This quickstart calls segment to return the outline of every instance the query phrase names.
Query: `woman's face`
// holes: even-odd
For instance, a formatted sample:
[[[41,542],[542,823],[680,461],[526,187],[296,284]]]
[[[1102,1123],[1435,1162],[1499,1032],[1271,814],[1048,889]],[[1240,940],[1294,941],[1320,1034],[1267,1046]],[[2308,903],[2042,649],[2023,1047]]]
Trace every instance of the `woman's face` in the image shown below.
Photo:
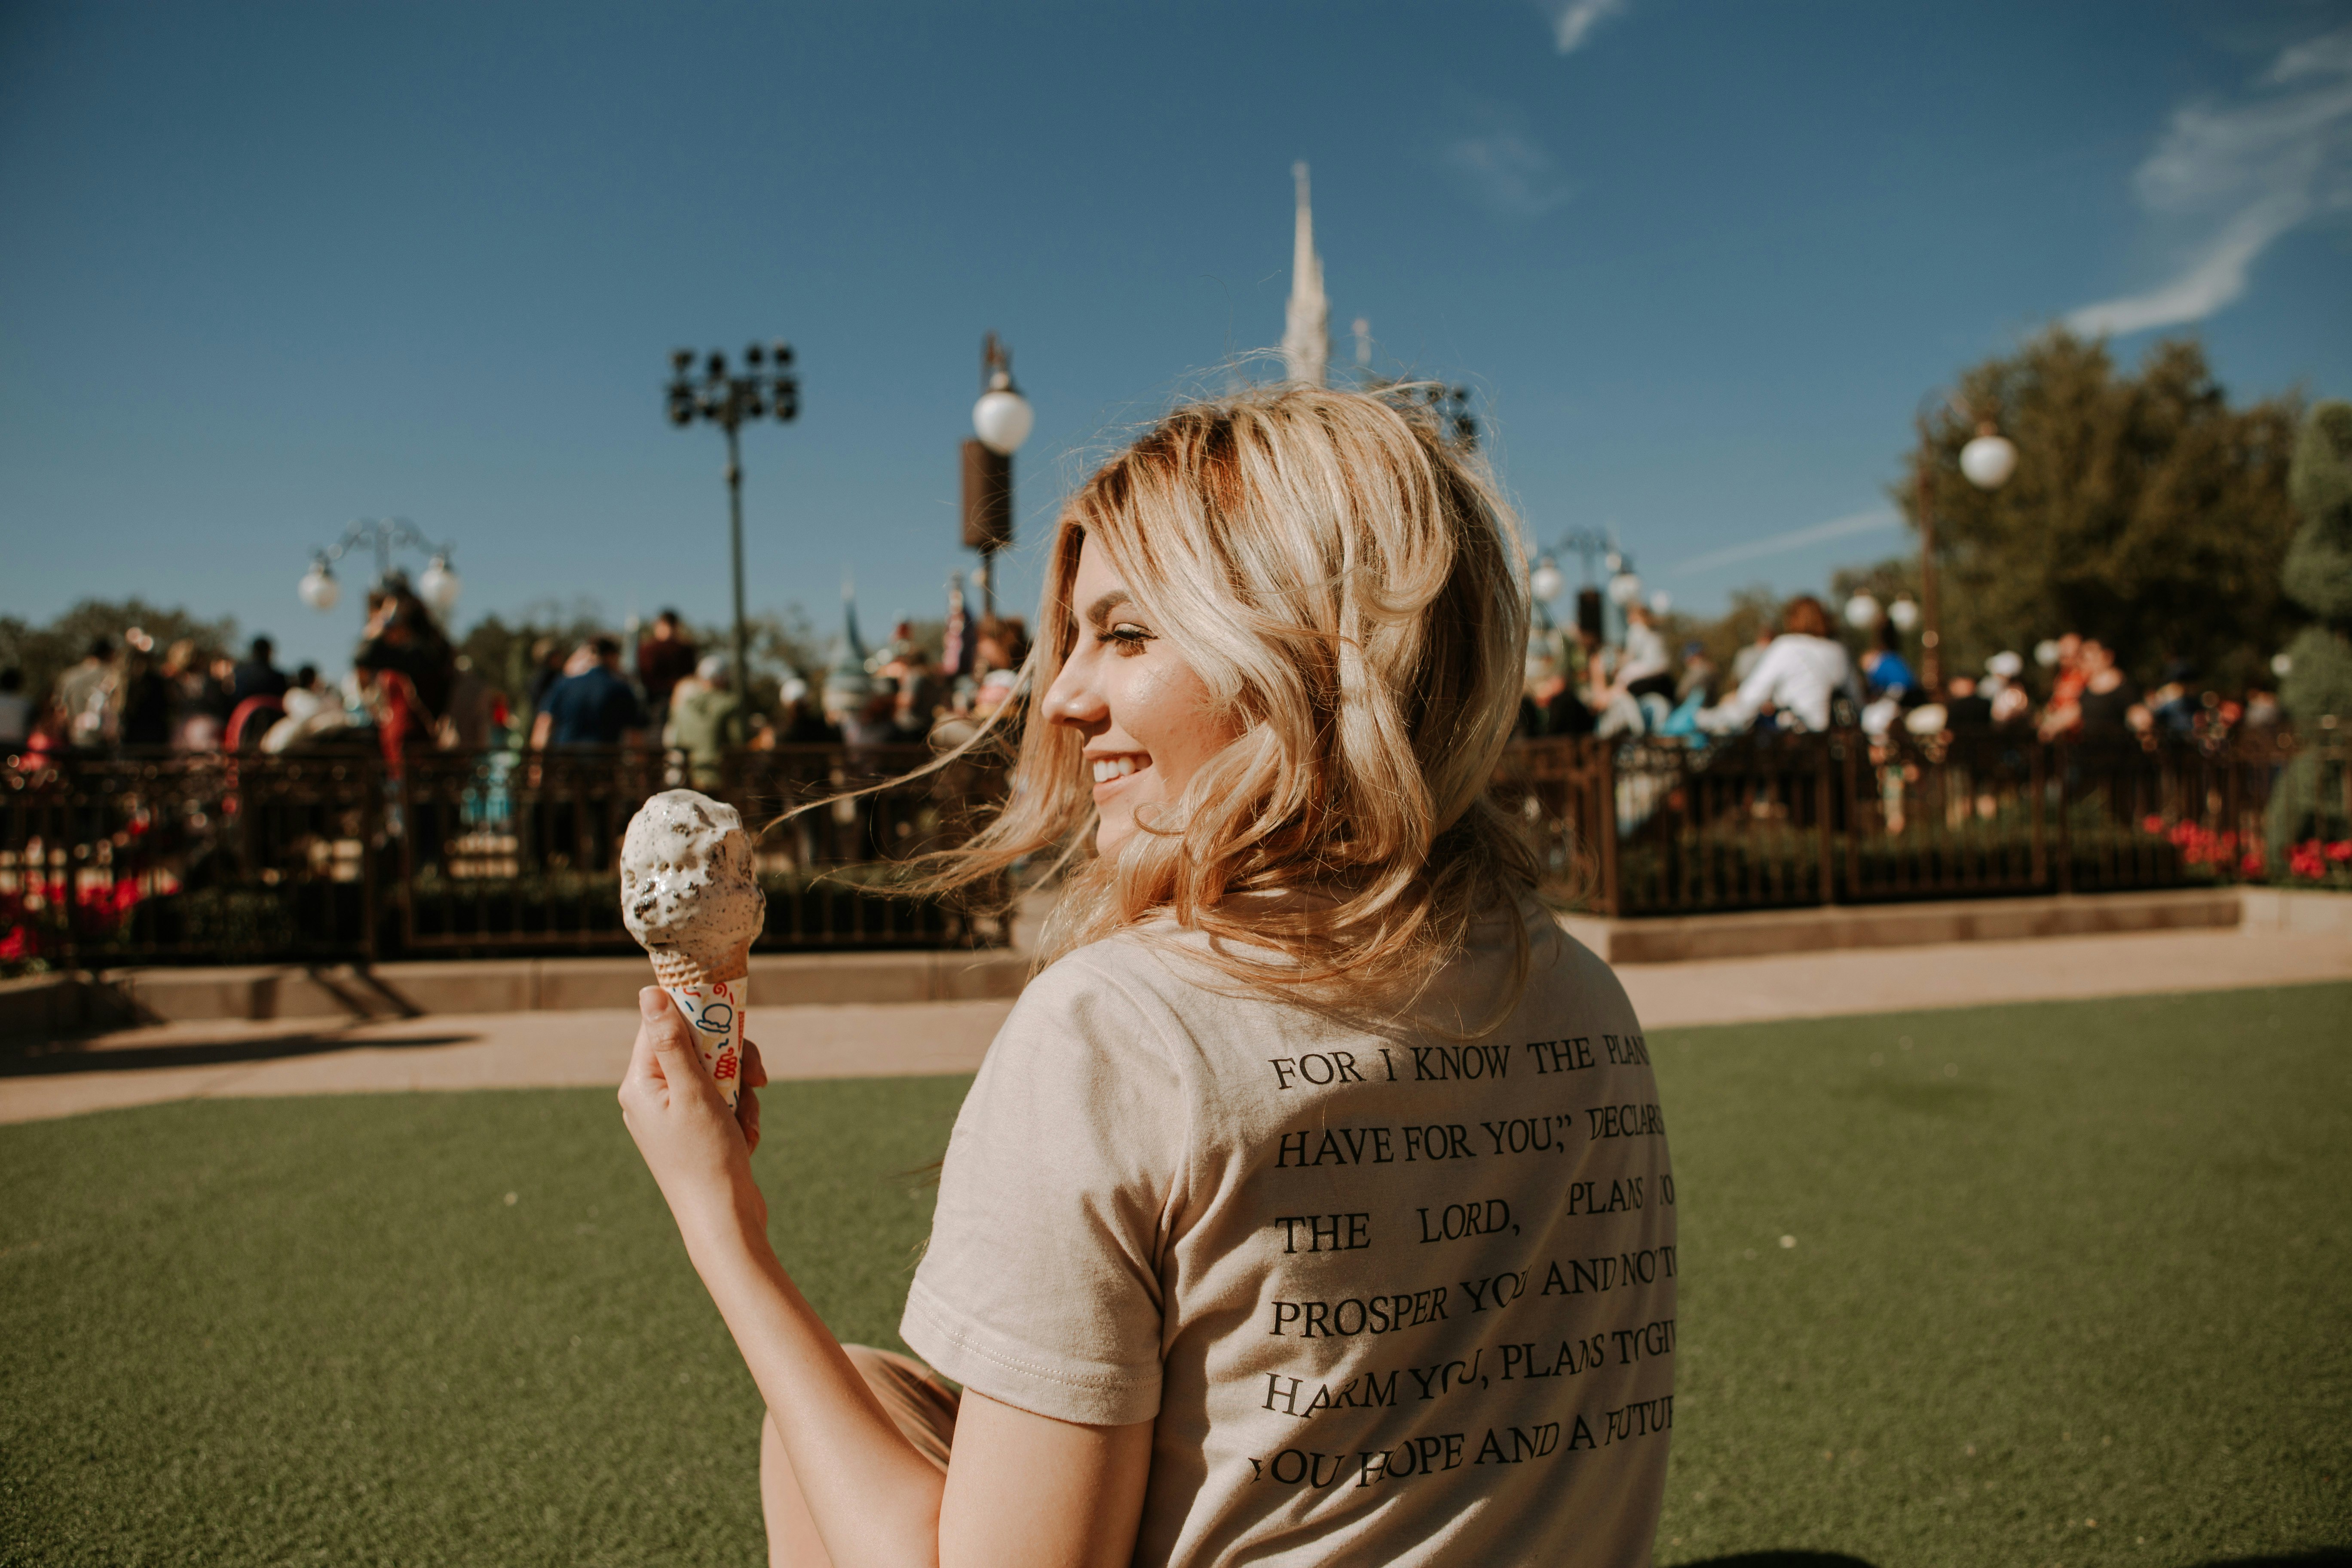
[[[1122,579],[1089,541],[1083,543],[1071,596],[1076,626],[1075,645],[1044,702],[1047,720],[1072,727],[1085,739],[1084,756],[1099,816],[1097,851],[1108,858],[1136,832],[1139,812],[1152,808],[1151,820],[1164,822],[1168,806],[1179,798],[1196,772],[1235,737],[1237,726],[1217,708],[1208,686],[1162,635],[1164,628],[1132,600]]]

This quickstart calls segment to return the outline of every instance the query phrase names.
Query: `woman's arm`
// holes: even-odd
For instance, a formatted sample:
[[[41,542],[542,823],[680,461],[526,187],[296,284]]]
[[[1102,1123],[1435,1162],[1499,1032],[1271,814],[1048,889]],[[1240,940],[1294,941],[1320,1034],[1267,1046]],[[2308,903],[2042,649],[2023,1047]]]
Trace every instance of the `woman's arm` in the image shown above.
[[[620,1099],[628,1127],[677,1220],[689,1257],[720,1311],[767,1405],[834,1568],[1014,1563],[1110,1564],[1128,1561],[1140,1512],[1152,1425],[1097,1428],[1055,1421],[966,1394],[949,1475],[944,1477],[901,1436],[841,1347],[786,1274],[766,1238],[766,1205],[751,1175],[745,1137],[700,1065],[688,1028],[665,991],[650,986],[641,992],[641,1026]]]

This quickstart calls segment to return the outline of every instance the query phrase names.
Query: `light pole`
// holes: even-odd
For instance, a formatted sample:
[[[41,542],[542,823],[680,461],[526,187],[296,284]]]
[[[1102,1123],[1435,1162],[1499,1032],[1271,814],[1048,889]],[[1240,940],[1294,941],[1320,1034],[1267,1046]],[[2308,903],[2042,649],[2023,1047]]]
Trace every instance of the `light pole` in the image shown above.
[[[983,342],[982,392],[971,413],[976,438],[962,443],[962,543],[981,553],[982,565],[974,574],[982,588],[983,618],[994,619],[994,553],[1011,545],[1013,534],[1013,455],[1029,436],[1034,425],[1034,409],[1013,384],[1010,350],[990,331]]]
[[[362,519],[351,523],[334,544],[313,552],[311,564],[298,584],[298,593],[305,604],[320,614],[333,609],[341,590],[332,570],[333,563],[363,544],[372,547],[376,558],[375,585],[381,587],[394,577],[391,552],[396,548],[410,548],[428,555],[428,563],[415,584],[419,596],[443,617],[453,609],[463,586],[450,562],[455,542],[436,544],[404,519]]]
[[[1563,535],[1539,561],[1529,580],[1534,599],[1549,604],[1566,586],[1553,556],[1575,553],[1582,559],[1583,586],[1579,593],[1577,628],[1602,639],[1607,634],[1601,591],[1595,585],[1597,563],[1605,563],[1612,574],[1611,586],[1613,594],[1620,579],[1632,577],[1612,537],[1595,531],[1580,529]],[[1632,594],[1639,593],[1639,579],[1633,579]]]
[[[733,620],[732,626],[733,686],[737,697],[748,702],[748,639],[744,595],[740,469],[738,431],[743,423],[772,414],[779,422],[791,423],[799,412],[799,383],[792,371],[793,353],[788,342],[778,339],[770,349],[755,342],[745,349],[743,373],[730,374],[723,353],[709,353],[699,382],[693,377],[696,352],[684,349],[672,352],[673,376],[667,387],[667,414],[672,424],[682,427],[699,418],[719,425],[726,436],[728,458],[725,475],[729,489]]]
[[[1944,689],[1942,677],[1940,602],[1932,499],[1931,436],[1924,415],[1920,419],[1921,454],[1916,477],[1916,511],[1921,539],[1922,678],[1930,696],[1940,700]],[[1976,488],[1990,492],[2001,487],[2012,476],[2018,458],[2014,445],[2000,435],[1993,420],[1979,420],[1975,437],[1963,447],[1958,458],[1962,473]]]

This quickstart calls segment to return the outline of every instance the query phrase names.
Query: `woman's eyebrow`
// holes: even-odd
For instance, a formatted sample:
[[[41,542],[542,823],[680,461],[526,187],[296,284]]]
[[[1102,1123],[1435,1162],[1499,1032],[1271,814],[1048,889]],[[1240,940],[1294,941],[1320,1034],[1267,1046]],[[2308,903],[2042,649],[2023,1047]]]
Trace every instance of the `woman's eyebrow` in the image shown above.
[[[1098,626],[1103,625],[1110,613],[1121,605],[1132,602],[1131,595],[1123,587],[1108,591],[1088,605],[1085,613],[1085,619],[1089,623]]]

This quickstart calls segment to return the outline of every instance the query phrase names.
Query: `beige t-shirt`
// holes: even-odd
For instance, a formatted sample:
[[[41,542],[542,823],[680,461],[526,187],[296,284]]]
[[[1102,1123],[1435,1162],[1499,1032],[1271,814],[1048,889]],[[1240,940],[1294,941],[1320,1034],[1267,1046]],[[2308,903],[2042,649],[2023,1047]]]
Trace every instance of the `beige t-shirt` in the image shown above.
[[[1189,958],[1123,935],[1071,953],[1034,980],[994,1042],[953,1128],[929,1249],[911,1286],[902,1334],[946,1375],[1007,1405],[1080,1424],[1157,1423],[1137,1563],[1646,1563],[1661,1505],[1672,1413],[1675,1258],[1675,1187],[1641,1025],[1607,965],[1530,909],[1531,972],[1523,999],[1499,1030],[1466,1046],[1406,1025],[1367,1030],[1234,989]],[[1464,955],[1433,985],[1431,1002],[1476,1019],[1509,976],[1509,951],[1501,942]]]

